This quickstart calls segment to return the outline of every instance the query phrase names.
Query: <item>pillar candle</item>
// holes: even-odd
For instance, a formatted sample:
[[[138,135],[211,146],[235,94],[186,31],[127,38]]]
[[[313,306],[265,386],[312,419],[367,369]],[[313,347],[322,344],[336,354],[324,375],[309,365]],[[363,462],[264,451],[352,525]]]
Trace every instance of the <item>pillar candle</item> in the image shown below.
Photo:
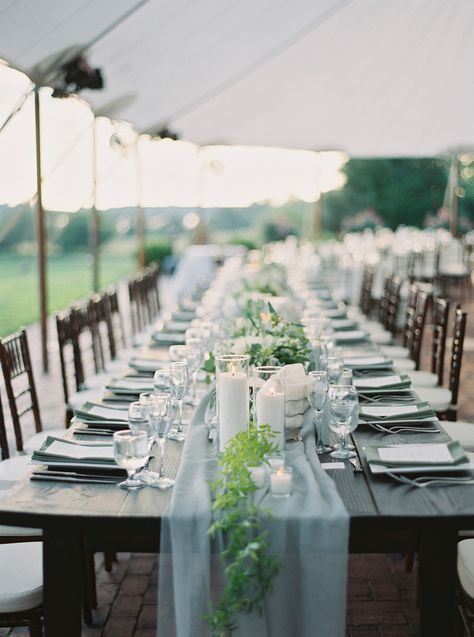
[[[280,450],[283,450],[285,445],[285,397],[284,392],[278,390],[275,384],[270,382],[262,387],[258,392],[256,398],[256,406],[257,426],[265,425],[269,425],[272,431],[277,434],[276,442]]]
[[[249,404],[248,383],[247,375],[243,372],[220,372],[218,382],[218,409],[219,431],[219,449],[222,450],[227,442],[237,433],[248,428],[248,408]]]

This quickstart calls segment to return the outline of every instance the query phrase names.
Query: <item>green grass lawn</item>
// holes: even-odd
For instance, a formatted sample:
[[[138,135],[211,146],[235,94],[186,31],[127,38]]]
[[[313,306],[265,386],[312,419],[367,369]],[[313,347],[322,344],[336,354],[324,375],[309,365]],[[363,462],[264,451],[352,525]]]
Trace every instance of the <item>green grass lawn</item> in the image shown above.
[[[14,331],[21,326],[26,326],[39,320],[39,289],[36,259],[28,256],[21,256],[4,252],[0,257],[0,336],[4,336]],[[92,290],[92,274],[88,255],[81,253],[69,253],[71,254],[49,257],[47,274],[48,294],[48,310],[50,314],[56,310],[66,307],[69,303],[86,297]],[[137,267],[131,249],[128,254],[104,253],[101,260],[100,281],[102,286],[115,282],[134,271]]]

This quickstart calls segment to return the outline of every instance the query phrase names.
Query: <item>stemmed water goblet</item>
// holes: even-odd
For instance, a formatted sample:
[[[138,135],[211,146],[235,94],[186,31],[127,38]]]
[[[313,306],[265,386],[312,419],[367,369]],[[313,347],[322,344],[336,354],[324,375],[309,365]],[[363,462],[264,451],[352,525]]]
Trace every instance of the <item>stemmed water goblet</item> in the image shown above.
[[[143,431],[134,432],[129,430],[116,431],[113,436],[113,444],[115,461],[120,466],[126,469],[128,476],[126,480],[118,484],[119,487],[125,489],[137,489],[143,487],[144,483],[136,478],[136,472],[146,464],[149,456],[149,446],[147,432]]]
[[[310,381],[310,389],[308,397],[311,406],[315,413],[316,452],[319,455],[329,452],[331,448],[325,445],[322,440],[322,415],[327,399],[328,383],[327,372],[323,371],[313,371],[309,373]]]
[[[168,438],[177,441],[183,441],[187,438],[184,432],[183,418],[182,418],[184,398],[186,394],[188,386],[188,369],[186,361],[177,361],[171,363],[170,370],[170,386],[171,394],[178,407],[178,425],[176,429],[172,429],[168,435]]]
[[[357,422],[353,415],[358,407],[358,398],[356,388],[352,385],[329,385],[328,394],[331,415],[330,424],[330,428],[339,436],[340,446],[331,453],[331,457],[338,459],[347,459],[356,456],[355,452],[347,448],[346,441],[346,436],[357,427]]]
[[[158,477],[154,479],[150,486],[162,489],[167,489],[173,486],[175,482],[174,480],[165,476],[165,469],[164,465],[165,453],[165,441],[167,437],[174,419],[174,412],[172,398],[170,393],[159,393],[150,395],[151,405],[151,413],[152,427],[158,443],[160,451],[160,460]]]

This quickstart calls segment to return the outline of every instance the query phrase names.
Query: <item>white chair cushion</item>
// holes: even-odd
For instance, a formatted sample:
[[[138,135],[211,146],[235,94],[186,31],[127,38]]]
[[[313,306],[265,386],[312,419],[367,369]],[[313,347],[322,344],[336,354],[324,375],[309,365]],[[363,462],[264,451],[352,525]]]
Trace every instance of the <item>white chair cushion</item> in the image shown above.
[[[0,612],[19,612],[35,608],[42,604],[43,594],[43,575],[42,552],[43,548],[41,542],[21,543],[0,545],[0,563],[2,567],[0,573]]]
[[[397,358],[404,359],[409,357],[409,351],[407,348],[397,345],[385,345],[380,348],[382,352],[391,357],[395,357]]]
[[[31,455],[34,451],[40,448],[48,436],[63,437],[66,430],[64,428],[60,429],[55,429],[43,431],[35,434],[28,439],[24,445],[24,450],[27,455]]]
[[[432,373],[418,370],[416,370],[409,372],[409,376],[413,385],[415,386],[415,390],[418,387],[436,387],[438,383],[438,378],[437,374]]]
[[[455,440],[458,440],[463,448],[468,451],[474,451],[474,423],[470,423],[461,421],[449,422],[451,421],[442,421],[441,423],[443,428],[450,437]]]
[[[464,590],[468,596],[474,599],[474,539],[467,539],[458,543],[458,557],[457,564],[459,580]]]
[[[393,363],[396,368],[400,371],[405,372],[410,372],[414,370],[415,368],[415,363],[413,360],[394,357],[393,359]]]
[[[435,411],[443,412],[447,410],[451,403],[452,395],[451,391],[445,388],[439,387],[429,388],[431,387],[417,387],[415,390],[421,400],[431,403],[432,407]]]
[[[4,460],[0,462],[0,480],[12,481],[15,482],[22,478],[32,467],[28,464],[30,459],[29,456],[24,456],[17,456]]]

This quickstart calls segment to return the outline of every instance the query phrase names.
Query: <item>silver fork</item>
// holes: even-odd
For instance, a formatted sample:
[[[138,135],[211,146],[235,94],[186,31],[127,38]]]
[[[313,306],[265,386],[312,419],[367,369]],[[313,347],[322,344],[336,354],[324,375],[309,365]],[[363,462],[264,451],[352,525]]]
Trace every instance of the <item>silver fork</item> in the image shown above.
[[[395,405],[399,403],[403,403],[416,404],[415,396],[398,396],[394,397],[393,395],[381,396],[372,397],[366,394],[359,393],[359,398],[363,399],[364,401],[378,403],[380,402]]]
[[[403,432],[422,433],[440,433],[439,429],[435,427],[427,427],[429,426],[420,427],[416,425],[412,426],[395,425],[390,427],[375,423],[365,422],[368,426],[379,432],[391,434],[398,434]]]
[[[470,476],[461,477],[463,476],[454,477],[444,476],[421,476],[411,479],[403,475],[387,472],[386,474],[397,482],[419,488],[423,488],[438,485],[452,486],[461,485],[474,485],[474,478]]]
[[[357,473],[358,472],[362,472],[363,468],[360,461],[358,457],[348,458],[350,463],[353,467],[353,472]]]

